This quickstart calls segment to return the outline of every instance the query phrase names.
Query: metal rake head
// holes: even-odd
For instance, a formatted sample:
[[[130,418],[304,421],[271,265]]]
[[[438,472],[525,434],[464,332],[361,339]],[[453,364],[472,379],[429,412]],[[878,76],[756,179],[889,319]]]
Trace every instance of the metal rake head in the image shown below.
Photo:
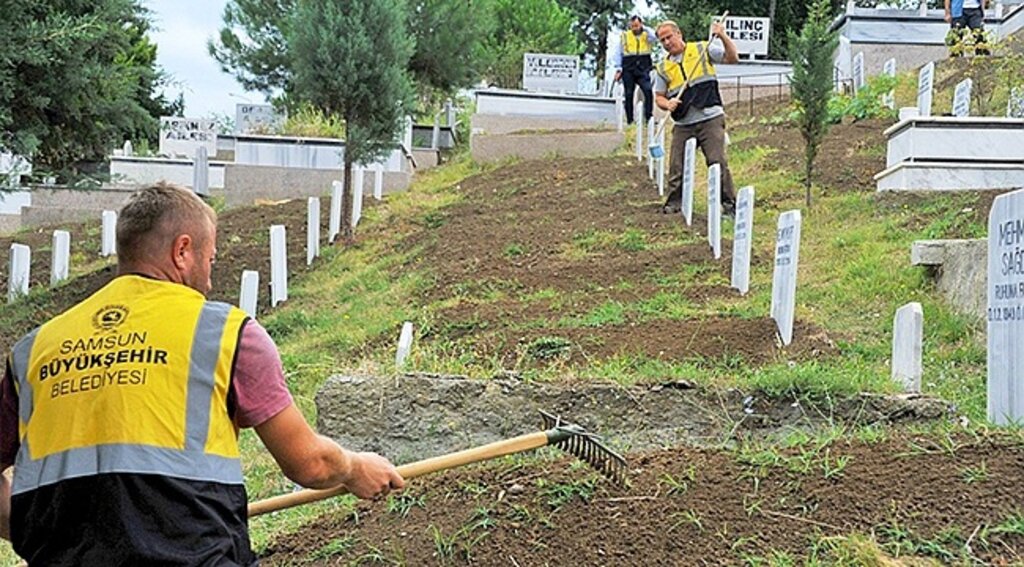
[[[590,465],[611,481],[621,486],[626,486],[627,466],[624,458],[604,445],[599,436],[588,432],[582,427],[544,411],[540,411],[550,444],[557,446]]]

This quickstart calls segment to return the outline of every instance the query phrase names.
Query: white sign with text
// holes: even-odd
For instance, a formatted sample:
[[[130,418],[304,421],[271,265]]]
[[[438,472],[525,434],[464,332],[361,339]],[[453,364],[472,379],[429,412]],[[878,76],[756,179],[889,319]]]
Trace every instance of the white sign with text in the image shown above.
[[[777,226],[777,232],[773,278],[772,299],[770,312],[771,316],[776,322],[783,345],[789,345],[792,341],[793,327],[795,316],[795,296],[797,279],[802,217],[800,210],[791,210],[780,215]]]
[[[738,195],[735,214],[732,261],[731,286],[739,291],[741,295],[745,295],[749,289],[750,269],[752,245],[755,193],[753,186],[746,186],[741,189]]]
[[[770,19],[766,17],[736,17],[730,16],[725,23],[726,32],[736,45],[739,54],[767,55],[769,45]]]
[[[987,343],[988,419],[999,426],[1024,422],[1024,321],[1024,189],[996,197],[992,206],[989,219],[987,313]]]
[[[894,316],[891,368],[891,376],[893,380],[902,386],[904,391],[910,393],[919,393],[921,389],[922,367],[923,313],[921,303],[913,302],[899,308]]]
[[[273,128],[280,122],[281,118],[276,112],[272,104],[263,104],[240,103],[236,105],[234,133],[239,134],[247,134],[252,133],[265,134],[270,133]]]
[[[681,212],[688,226],[692,225],[693,202],[695,177],[696,143],[696,138],[689,138],[685,144],[683,167],[682,192],[681,201]]]
[[[168,156],[192,157],[199,146],[206,147],[208,155],[216,155],[216,142],[217,138],[215,121],[211,119],[205,119],[174,117],[160,117],[160,130],[159,153]]]
[[[968,117],[970,113],[971,94],[973,83],[971,79],[967,78],[957,84],[954,91],[953,110],[954,117]]]
[[[917,99],[918,116],[931,116],[933,84],[935,66],[934,62],[930,62],[922,67],[919,72]]]
[[[890,77],[896,77],[896,67],[897,63],[895,58],[889,58],[883,65],[883,75]],[[894,97],[895,90],[893,89],[883,95],[882,100],[884,105],[891,109],[895,109],[895,95]]]
[[[574,93],[578,91],[578,86],[580,73],[579,57],[570,55],[530,53],[524,53],[523,60],[523,90],[562,93]]]
[[[707,189],[707,223],[708,241],[716,260],[721,258],[721,210],[720,201],[721,179],[721,165],[716,163],[710,166],[708,170]]]

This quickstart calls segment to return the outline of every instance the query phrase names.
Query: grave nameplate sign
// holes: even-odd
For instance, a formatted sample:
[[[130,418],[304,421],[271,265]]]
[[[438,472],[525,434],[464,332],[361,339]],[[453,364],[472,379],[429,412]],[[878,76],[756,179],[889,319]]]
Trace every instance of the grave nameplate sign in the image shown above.
[[[574,93],[578,91],[579,73],[579,58],[575,56],[554,54],[524,53],[523,60],[523,89],[530,91],[561,93]]]
[[[125,157],[131,157],[134,155],[134,151],[132,143],[130,140],[126,140],[123,145],[122,152]]]
[[[50,286],[54,285],[68,278],[69,270],[70,244],[70,235],[69,231],[57,230],[53,232],[52,241],[52,256]]]
[[[657,159],[658,164],[657,167],[657,181],[659,196],[664,196],[666,169],[665,155],[663,153],[662,157]],[[661,130],[658,141],[658,145],[663,148],[665,147],[665,132],[666,128],[661,128]]]
[[[171,156],[191,157],[195,155],[196,148],[200,146],[206,147],[208,155],[216,155],[216,122],[211,119],[205,119],[174,117],[160,117],[160,133],[159,152],[164,155]]]
[[[857,52],[854,56],[852,62],[852,68],[853,90],[855,94],[865,87],[864,52]]]
[[[681,211],[688,227],[692,224],[693,202],[695,178],[696,142],[696,138],[691,138],[686,141],[684,155],[682,187],[682,196]]]
[[[340,233],[340,229],[342,214],[342,200],[344,188],[342,182],[336,180],[332,182],[330,207],[329,228],[329,236],[328,241],[332,244]]]
[[[910,393],[919,393],[921,389],[922,365],[923,313],[921,303],[913,302],[898,309],[894,318],[892,350],[891,373],[892,379],[903,386],[904,391]]]
[[[795,298],[802,216],[800,210],[791,210],[780,215],[777,226],[777,233],[773,279],[771,310],[771,317],[776,321],[783,345],[789,345],[792,340],[793,325],[795,316]]]
[[[251,270],[244,270],[241,277],[241,287],[239,303],[239,308],[246,312],[250,317],[255,318],[257,314],[257,309],[259,282],[259,272]]]
[[[373,165],[374,175],[374,197],[377,201],[381,201],[383,197],[383,189],[384,167],[382,163],[376,163]]]
[[[106,210],[102,212],[101,247],[101,257],[108,257],[116,253],[116,227],[117,215],[116,211]]]
[[[897,63],[895,58],[891,58],[883,64],[883,75],[890,77],[896,77],[896,67]],[[884,94],[882,100],[884,105],[891,109],[895,109],[895,104],[894,89]]]
[[[358,225],[361,215],[363,202],[364,176],[365,170],[361,167],[355,168],[353,187],[353,199],[351,225],[353,229]]]
[[[921,68],[919,72],[918,90],[917,97],[917,106],[919,110],[919,116],[931,116],[932,98],[934,73],[935,67],[934,62],[930,62]]]
[[[1024,118],[1024,88],[1020,87],[1014,87],[1011,91],[1008,101],[1007,110],[1007,117],[1014,118]]]
[[[845,83],[851,80],[852,70],[852,46],[850,40],[844,36],[840,36],[835,62],[833,67],[834,81],[837,91],[843,92]]]
[[[413,339],[413,323],[406,321],[403,325],[401,331],[396,354],[396,367],[401,368],[411,351]]]
[[[271,293],[271,306],[275,307],[279,303],[288,299],[288,278],[286,236],[286,229],[284,225],[271,225],[270,231],[271,275],[270,287]]]
[[[311,265],[314,259],[320,256],[320,200],[316,197],[309,197],[307,203],[307,265]]]
[[[236,103],[235,125],[234,132],[237,134],[260,133],[264,134],[268,133],[279,123],[281,118],[276,112],[273,105],[268,104]]]
[[[707,221],[708,241],[716,260],[721,258],[721,211],[720,200],[721,168],[720,164],[713,164],[708,168],[707,199]]]
[[[1024,421],[1024,321],[1024,189],[998,196],[992,206],[989,218],[987,313],[987,345],[988,419],[1000,426]]]
[[[634,119],[636,139],[635,140],[635,151],[637,160],[642,161],[647,150],[643,142],[644,123],[642,119],[644,111],[643,108],[643,103],[638,99],[634,101]]]
[[[753,186],[742,187],[738,195],[735,214],[732,263],[731,286],[736,289],[744,296],[749,290],[750,269],[752,245],[755,193]]]
[[[953,110],[953,115],[957,117],[966,117],[970,115],[970,108],[972,85],[972,80],[967,78],[957,84],[954,91]]]
[[[742,17],[736,16],[727,18],[725,25],[726,34],[733,40],[740,54],[767,55],[769,44],[770,19],[766,17]]]
[[[8,287],[8,302],[12,302],[20,296],[27,295],[29,288],[31,257],[31,252],[29,247],[22,244],[12,243],[10,249]]]
[[[195,155],[193,162],[193,189],[196,194],[202,197],[208,197],[210,193],[209,190],[209,172],[208,153],[205,146],[200,146],[196,148]]]

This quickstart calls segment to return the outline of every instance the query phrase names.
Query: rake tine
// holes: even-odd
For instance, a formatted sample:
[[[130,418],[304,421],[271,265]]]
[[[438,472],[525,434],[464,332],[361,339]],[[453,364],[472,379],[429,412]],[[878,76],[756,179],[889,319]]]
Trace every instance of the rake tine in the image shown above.
[[[586,431],[580,426],[564,420],[560,417],[541,411],[544,426],[548,431],[550,443],[571,454],[591,466],[614,483],[621,485],[626,485],[626,463],[623,457],[610,449],[602,443],[600,437],[592,433]]]

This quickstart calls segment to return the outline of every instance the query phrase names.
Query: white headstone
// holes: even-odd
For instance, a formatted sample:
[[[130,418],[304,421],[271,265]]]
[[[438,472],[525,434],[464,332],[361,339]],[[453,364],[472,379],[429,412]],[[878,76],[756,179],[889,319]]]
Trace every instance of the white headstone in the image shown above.
[[[209,155],[216,155],[216,145],[217,133],[215,120],[206,119],[175,117],[160,117],[160,131],[159,152],[164,155],[173,156],[191,157],[195,155],[196,147],[205,146]]]
[[[844,84],[851,79],[852,71],[852,46],[849,38],[840,35],[834,68],[836,90],[842,92]]]
[[[928,5],[926,1],[922,0],[919,4],[918,8],[920,17],[926,17],[928,14]]]
[[[28,294],[30,274],[31,254],[29,247],[22,244],[12,243],[10,247],[9,273],[8,284],[8,302],[14,301],[17,297]]]
[[[307,265],[311,265],[314,259],[320,256],[320,200],[316,197],[309,197],[307,203]]]
[[[883,65],[883,75],[891,77],[896,77],[896,58],[889,58]],[[887,92],[883,97],[883,104],[891,109],[895,109],[895,104],[894,89]]]
[[[533,53],[524,53],[522,82],[523,90],[560,93],[575,93],[578,89],[580,73],[579,57],[570,55]]]
[[[374,177],[374,197],[377,201],[381,201],[383,197],[383,190],[384,168],[383,163],[376,163],[373,165]]]
[[[772,293],[771,316],[776,322],[783,345],[789,345],[792,341],[793,326],[795,315],[795,298],[802,216],[800,210],[792,210],[781,214],[778,220]]]
[[[998,425],[1024,422],[1024,189],[998,196],[992,206],[989,218],[987,316],[988,418]]]
[[[436,150],[439,149],[440,143],[440,120],[439,115],[435,114],[433,123],[431,143],[431,148]]]
[[[634,101],[634,122],[636,129],[636,156],[638,161],[642,161],[647,150],[644,140],[643,103],[636,99]]]
[[[934,71],[935,67],[934,62],[930,62],[920,69],[919,74],[917,101],[917,106],[920,116],[931,116]]]
[[[624,109],[624,99],[622,86],[617,82],[613,88],[613,93],[615,100],[616,108],[617,130],[620,133],[624,131],[625,120]]]
[[[102,212],[101,252],[101,257],[108,257],[116,253],[116,227],[117,215],[116,211],[106,210]]]
[[[404,147],[407,152],[411,152],[413,144],[413,126],[414,122],[412,117],[407,115],[406,118],[403,142]]]
[[[196,194],[202,197],[209,197],[209,169],[207,148],[204,146],[198,146],[196,150],[193,163],[193,189]]]
[[[357,226],[361,216],[363,201],[364,173],[364,169],[360,167],[355,169],[353,185],[353,196],[352,217],[351,222],[353,229]]]
[[[449,97],[445,102],[444,106],[445,122],[446,127],[451,128],[455,126],[456,118],[455,111],[452,100]]]
[[[413,323],[406,321],[403,325],[401,331],[396,354],[396,367],[401,368],[411,351],[413,339]]]
[[[693,202],[695,178],[696,152],[696,138],[689,138],[685,144],[683,168],[682,193],[681,212],[688,226],[692,225]]]
[[[52,256],[50,286],[54,285],[68,278],[69,272],[70,242],[70,233],[62,230],[57,230],[53,232],[52,241]]]
[[[125,157],[132,157],[134,154],[132,142],[130,140],[126,140],[123,145],[122,152]]]
[[[921,303],[913,302],[905,305],[898,309],[894,317],[892,350],[891,373],[892,379],[901,385],[906,393],[919,393],[921,389],[922,367],[923,315]]]
[[[257,307],[259,283],[259,272],[251,270],[243,270],[241,278],[241,286],[239,304],[239,308],[246,312],[250,317],[255,318],[257,314]]]
[[[244,134],[256,132],[266,133],[281,121],[281,117],[276,112],[272,104],[236,103],[236,109],[234,131],[237,134]]]
[[[649,179],[653,180],[655,177],[655,166],[654,159],[649,156],[649,147],[653,145],[655,140],[655,129],[656,127],[653,115],[650,120],[647,121],[647,145],[648,147],[643,150],[647,153],[648,161],[648,171]]]
[[[972,84],[972,80],[967,78],[957,84],[954,91],[953,108],[953,115],[957,117],[966,117],[970,115],[970,108]]]
[[[1007,117],[1014,118],[1024,118],[1024,88],[1020,87],[1013,87],[1008,100],[1007,111]]]
[[[333,243],[340,233],[341,218],[342,212],[342,200],[344,187],[342,182],[336,180],[332,182],[330,207],[329,228],[329,235],[328,242]]]
[[[270,287],[271,293],[271,306],[274,307],[279,303],[288,299],[288,275],[286,241],[286,230],[284,225],[271,225],[270,231],[271,275]]]
[[[721,211],[720,198],[721,176],[721,168],[720,164],[713,164],[708,168],[707,187],[707,221],[708,241],[716,260],[721,258]]]
[[[753,186],[747,186],[742,188],[738,194],[735,213],[733,245],[731,280],[731,286],[744,295],[748,292],[749,288],[754,213],[755,192]]]
[[[864,56],[863,52],[857,52],[852,59],[852,68],[853,90],[855,94],[865,86]]]
[[[666,169],[665,153],[663,152],[661,157],[657,159],[658,164],[657,169],[657,181],[659,196],[664,196]],[[659,137],[658,143],[660,147],[665,148],[665,132],[666,128],[662,128]]]

